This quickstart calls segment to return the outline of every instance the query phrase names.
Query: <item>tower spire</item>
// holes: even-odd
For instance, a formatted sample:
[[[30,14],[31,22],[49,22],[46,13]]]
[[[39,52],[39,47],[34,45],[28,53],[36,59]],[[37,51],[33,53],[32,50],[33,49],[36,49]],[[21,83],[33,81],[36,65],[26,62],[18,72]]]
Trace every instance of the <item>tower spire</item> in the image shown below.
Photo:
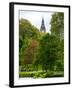
[[[40,30],[42,32],[46,32],[46,30],[44,22],[44,18],[42,16],[42,20]]]

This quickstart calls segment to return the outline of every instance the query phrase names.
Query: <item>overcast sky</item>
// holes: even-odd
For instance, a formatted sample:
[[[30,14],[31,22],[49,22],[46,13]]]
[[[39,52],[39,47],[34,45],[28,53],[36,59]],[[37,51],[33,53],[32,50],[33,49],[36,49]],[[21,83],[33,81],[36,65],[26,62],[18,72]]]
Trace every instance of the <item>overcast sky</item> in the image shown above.
[[[19,11],[19,16],[20,20],[22,18],[29,20],[32,24],[32,25],[36,26],[40,31],[41,22],[42,20],[42,16],[44,19],[45,26],[46,28],[46,32],[50,32],[50,23],[51,17],[53,13],[54,12],[44,12],[30,11]]]

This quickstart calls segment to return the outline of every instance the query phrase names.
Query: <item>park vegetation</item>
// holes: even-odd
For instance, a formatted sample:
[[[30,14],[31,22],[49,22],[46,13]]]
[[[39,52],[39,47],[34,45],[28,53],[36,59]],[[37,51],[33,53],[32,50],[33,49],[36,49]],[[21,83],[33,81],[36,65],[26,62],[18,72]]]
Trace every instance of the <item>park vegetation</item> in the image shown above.
[[[31,78],[29,77],[36,78],[40,78],[57,77],[63,77],[64,75],[64,36],[63,38],[64,34],[64,13],[60,12],[57,12],[52,15],[51,21],[50,23],[51,27],[50,32],[52,33],[40,32],[40,30],[33,25],[32,24],[31,22],[23,18],[22,17],[19,21],[19,77],[25,78],[27,77]]]

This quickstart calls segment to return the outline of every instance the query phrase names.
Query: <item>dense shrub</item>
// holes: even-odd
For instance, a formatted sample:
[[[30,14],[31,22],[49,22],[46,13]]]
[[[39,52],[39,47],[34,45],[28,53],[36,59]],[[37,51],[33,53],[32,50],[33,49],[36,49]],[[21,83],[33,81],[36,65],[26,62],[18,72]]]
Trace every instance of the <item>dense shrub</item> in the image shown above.
[[[19,77],[33,77],[33,73],[25,72],[20,72],[19,75]]]
[[[24,77],[22,78],[26,77],[39,78],[43,78],[56,77],[63,77],[64,76],[63,72],[59,72],[61,73],[57,72],[56,73],[50,72],[20,72],[19,75],[19,77]]]

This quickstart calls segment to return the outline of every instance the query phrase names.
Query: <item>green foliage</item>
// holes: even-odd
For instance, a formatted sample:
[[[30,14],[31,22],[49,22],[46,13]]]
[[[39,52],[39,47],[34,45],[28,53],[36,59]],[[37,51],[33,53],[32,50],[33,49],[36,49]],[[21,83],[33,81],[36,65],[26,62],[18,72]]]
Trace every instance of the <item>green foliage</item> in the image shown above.
[[[30,44],[31,42],[35,42],[36,43],[38,40],[40,34],[38,29],[35,27],[28,20],[25,19],[20,19],[20,21],[19,21],[19,63],[20,65],[24,64],[26,60],[30,63],[32,62],[29,62],[28,58],[30,59],[32,59],[32,56],[33,54],[32,53],[33,51],[31,52],[31,50],[32,48],[31,47],[32,45]],[[26,59],[26,60],[23,59]],[[32,60],[29,60],[32,61]],[[27,58],[27,57],[29,57]],[[35,40],[35,41],[34,41]],[[33,48],[34,49],[34,48]],[[30,51],[29,51],[30,50]],[[28,53],[28,54],[27,53]],[[32,55],[31,54],[32,54]]]
[[[52,72],[46,72],[48,73],[44,72],[19,72],[19,77],[24,77],[22,78],[26,77],[24,78],[28,77],[39,78],[44,78],[57,77],[63,77],[63,72],[54,72],[56,73]]]
[[[29,72],[19,72],[19,77],[33,77],[33,73]]]
[[[40,41],[40,46],[38,56],[39,54],[38,58],[39,56],[38,61],[38,63],[42,64],[43,70],[45,70],[47,73],[47,68],[49,70],[53,70],[56,63],[58,59],[59,58],[57,52],[58,54],[58,48],[59,50],[58,46],[59,48],[60,39],[53,35],[46,34],[45,37],[44,35]]]
[[[62,37],[61,39],[62,32],[64,28],[63,21],[64,18],[63,13],[55,13],[52,15],[51,24],[51,34],[47,33],[43,33],[41,32],[27,20],[25,19],[20,19],[19,24],[19,69],[20,71],[19,76],[22,77],[30,77],[37,78],[42,77],[40,78],[55,77],[60,77],[64,75],[64,41]]]
[[[64,13],[62,12],[57,12],[53,14],[51,20],[50,25],[51,23],[51,33],[61,38],[65,37],[63,36],[64,34]]]
[[[21,37],[25,37],[35,39],[37,40],[39,36],[39,30],[28,21],[29,20],[24,19],[20,19],[19,24],[19,36]]]
[[[24,56],[24,64],[32,64],[33,62],[36,58],[37,49],[38,45],[38,41],[34,40],[31,40],[29,44],[24,53],[25,53]]]

